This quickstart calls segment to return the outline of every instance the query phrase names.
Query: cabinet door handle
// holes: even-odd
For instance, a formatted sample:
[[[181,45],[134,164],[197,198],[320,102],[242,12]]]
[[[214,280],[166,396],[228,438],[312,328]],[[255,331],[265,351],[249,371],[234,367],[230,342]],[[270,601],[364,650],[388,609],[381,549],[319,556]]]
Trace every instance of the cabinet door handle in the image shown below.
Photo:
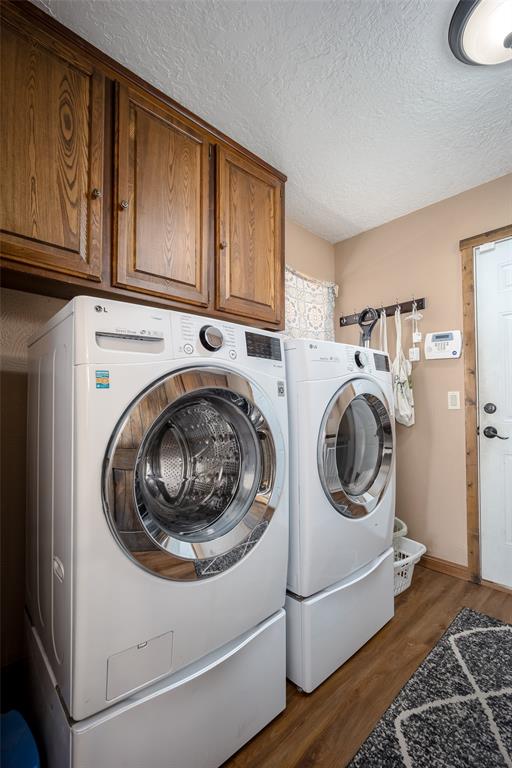
[[[102,192],[99,188],[95,188],[91,191],[91,195],[92,199],[98,199],[102,198]]]
[[[120,207],[125,210],[126,209],[127,209],[129,204],[127,200],[125,199],[124,199],[120,201]]]
[[[220,248],[222,249],[226,249],[227,247],[227,242],[224,240],[220,242]]]

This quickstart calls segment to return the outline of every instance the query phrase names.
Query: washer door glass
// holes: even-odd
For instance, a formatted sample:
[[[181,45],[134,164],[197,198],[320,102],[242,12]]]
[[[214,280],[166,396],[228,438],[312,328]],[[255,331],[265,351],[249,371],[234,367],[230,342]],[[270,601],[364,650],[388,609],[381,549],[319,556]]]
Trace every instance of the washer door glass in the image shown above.
[[[232,529],[245,513],[256,493],[261,475],[259,439],[253,425],[244,412],[247,402],[232,401],[228,393],[209,388],[198,394],[194,393],[184,396],[168,408],[149,430],[141,446],[135,470],[135,490],[138,510],[149,531],[160,544],[169,535],[185,541],[205,541],[217,538]]]
[[[330,403],[322,424],[319,443],[319,472],[325,492],[333,505],[341,514],[351,517],[360,517],[370,513],[376,507],[388,484],[391,474],[393,446],[393,432],[387,401],[381,389],[371,380],[357,379],[346,384]]]
[[[139,564],[162,576],[175,579],[205,578],[225,570],[247,554],[265,531],[274,510],[280,490],[283,471],[282,440],[277,423],[270,424],[261,408],[270,411],[265,396],[244,378],[222,370],[209,368],[189,370],[174,374],[155,384],[132,403],[111,440],[105,463],[104,498],[107,518],[120,543]]]

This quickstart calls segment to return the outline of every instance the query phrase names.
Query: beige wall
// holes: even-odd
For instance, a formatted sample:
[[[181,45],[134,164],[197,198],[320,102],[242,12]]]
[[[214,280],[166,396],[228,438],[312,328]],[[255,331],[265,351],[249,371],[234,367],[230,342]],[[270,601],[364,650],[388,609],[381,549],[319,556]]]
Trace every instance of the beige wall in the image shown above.
[[[460,240],[512,223],[512,175],[508,175],[403,217],[337,244],[335,249],[336,281],[340,287],[337,321],[341,312],[349,314],[368,305],[377,307],[416,296],[426,298],[427,306],[421,326],[422,333],[462,328],[461,263],[458,244]],[[397,515],[408,523],[411,536],[426,544],[431,555],[462,564],[467,564],[465,473],[465,437],[464,410],[452,411],[447,410],[447,391],[459,390],[463,403],[464,383],[463,360],[424,361],[413,365],[413,380],[417,422],[411,429],[398,425],[397,480]],[[353,343],[358,341],[357,325],[336,331],[338,340]],[[394,353],[394,320],[388,319],[388,338],[391,342],[390,352]],[[410,345],[410,323],[403,322],[407,331],[404,346],[406,351]],[[372,344],[378,345],[378,332],[376,328]]]
[[[335,275],[334,245],[317,236],[290,220],[286,220],[285,237],[286,263],[302,273],[320,280],[334,281]]]

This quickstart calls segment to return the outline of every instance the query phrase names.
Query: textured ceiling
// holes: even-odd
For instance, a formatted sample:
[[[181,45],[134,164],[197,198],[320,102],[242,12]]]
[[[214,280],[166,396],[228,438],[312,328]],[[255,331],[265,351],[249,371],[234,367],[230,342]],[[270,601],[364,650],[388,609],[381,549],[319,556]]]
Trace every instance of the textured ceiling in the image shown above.
[[[492,68],[470,67],[455,60],[447,46],[447,30],[456,0],[311,0],[307,1],[169,0],[38,0],[58,20],[288,175],[286,215],[332,243],[512,171],[512,64]]]

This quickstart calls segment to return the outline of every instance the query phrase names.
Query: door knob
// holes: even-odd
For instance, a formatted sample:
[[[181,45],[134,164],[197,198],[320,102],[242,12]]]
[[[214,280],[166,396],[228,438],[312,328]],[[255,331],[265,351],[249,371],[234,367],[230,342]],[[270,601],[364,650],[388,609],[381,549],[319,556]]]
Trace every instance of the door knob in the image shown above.
[[[96,188],[93,188],[91,192],[91,197],[94,199],[100,199],[102,196],[102,192],[100,189]]]
[[[488,414],[492,414],[496,412],[497,408],[495,404],[491,402],[489,402],[485,404],[483,408],[486,413]]]
[[[483,431],[484,435],[488,438],[496,438],[496,437],[502,440],[506,440],[510,438],[504,437],[499,435],[496,428],[492,426],[488,426]]]

